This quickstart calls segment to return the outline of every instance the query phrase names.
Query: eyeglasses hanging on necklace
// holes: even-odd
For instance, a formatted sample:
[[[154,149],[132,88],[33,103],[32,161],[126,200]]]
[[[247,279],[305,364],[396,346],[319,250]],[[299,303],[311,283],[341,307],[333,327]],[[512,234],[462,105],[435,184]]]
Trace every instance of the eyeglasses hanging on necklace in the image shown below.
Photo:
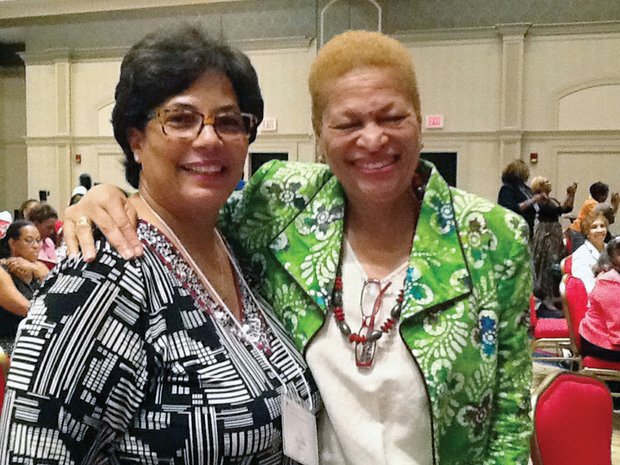
[[[404,285],[401,289],[389,316],[379,329],[375,329],[375,318],[381,308],[384,295],[392,283],[388,283],[382,288],[379,280],[371,279],[365,281],[360,298],[360,309],[362,316],[362,324],[357,333],[352,333],[350,327],[346,324],[342,301],[342,291],[343,287],[340,268],[335,281],[332,300],[332,310],[338,327],[342,334],[348,338],[349,342],[355,343],[355,352],[356,366],[360,368],[370,368],[373,363],[376,351],[376,343],[384,333],[388,333],[400,318],[404,296]],[[364,308],[372,308],[370,315],[365,315]]]

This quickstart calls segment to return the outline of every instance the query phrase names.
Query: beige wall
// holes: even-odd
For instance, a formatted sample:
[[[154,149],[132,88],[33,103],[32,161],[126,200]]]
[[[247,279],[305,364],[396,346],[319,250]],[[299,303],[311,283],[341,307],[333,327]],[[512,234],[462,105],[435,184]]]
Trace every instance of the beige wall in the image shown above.
[[[591,181],[601,178],[620,191],[620,106],[620,68],[616,65],[620,51],[620,32],[615,30],[573,33],[571,29],[548,29],[516,25],[454,33],[439,31],[398,37],[411,49],[417,70],[424,114],[442,114],[446,120],[444,129],[423,131],[425,151],[458,151],[457,186],[494,200],[500,185],[500,173],[505,162],[517,156],[529,160],[529,152],[539,153],[539,164],[531,165],[532,175],[547,175],[558,189],[556,195],[561,197],[566,183],[574,179],[580,183],[576,201],[582,202]],[[86,170],[98,181],[122,180],[121,156],[108,123],[122,50],[81,50],[26,53],[27,68],[28,146],[28,194],[35,195],[40,188],[52,191],[51,203],[63,207],[79,174]],[[265,116],[277,119],[277,132],[261,132],[251,151],[288,151],[295,160],[313,160],[315,151],[306,81],[308,70],[316,49],[315,41],[292,38],[257,47],[245,43],[246,51],[257,68],[266,103]],[[2,204],[10,200],[1,190]],[[75,162],[78,152],[82,158],[81,165]]]
[[[8,68],[0,71],[0,210],[8,210],[12,213],[27,196],[27,178],[26,147],[24,139],[26,132],[26,108],[25,101],[26,91],[24,71],[18,68]]]

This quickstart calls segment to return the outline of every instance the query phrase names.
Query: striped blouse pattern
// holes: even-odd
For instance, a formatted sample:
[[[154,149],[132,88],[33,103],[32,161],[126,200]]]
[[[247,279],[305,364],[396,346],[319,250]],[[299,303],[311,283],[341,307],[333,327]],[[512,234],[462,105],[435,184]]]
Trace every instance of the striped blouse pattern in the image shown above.
[[[316,389],[304,362],[270,311],[259,308],[242,279],[240,283],[246,318],[241,330],[224,310],[217,305],[169,241],[151,225],[140,223],[139,235],[146,249],[143,258],[126,262],[104,241],[95,262],[88,264],[78,259],[67,260],[54,270],[44,284],[20,330],[14,352],[0,428],[0,464],[248,464],[291,463],[282,455],[281,396],[285,394],[306,406],[318,404]],[[266,339],[271,351],[258,350],[252,335],[258,332]]]

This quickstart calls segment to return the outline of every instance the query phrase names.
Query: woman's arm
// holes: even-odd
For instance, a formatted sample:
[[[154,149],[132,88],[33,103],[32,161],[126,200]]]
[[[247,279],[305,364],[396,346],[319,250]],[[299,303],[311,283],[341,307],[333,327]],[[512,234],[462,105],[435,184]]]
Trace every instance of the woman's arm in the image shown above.
[[[572,183],[567,189],[566,193],[566,197],[562,205],[562,212],[565,213],[572,211],[574,204],[575,193],[577,188],[577,182]]]
[[[520,201],[521,196],[518,196],[516,188],[512,188],[503,184],[498,195],[498,204],[519,214],[528,209],[533,207],[534,204],[544,198],[544,194],[536,194],[528,199]]]
[[[63,215],[63,233],[69,256],[76,256],[81,250],[83,258],[87,263],[95,258],[95,249],[94,238],[90,222],[94,223],[101,231],[113,247],[120,253],[123,258],[128,259],[142,255],[142,246],[136,234],[137,214],[134,208],[119,188],[109,184],[102,184],[92,188],[78,203],[66,209]]]
[[[528,235],[525,223],[520,221],[520,233],[511,239],[512,245],[507,256],[503,258],[504,263],[509,265],[498,278],[497,295],[497,306],[500,318],[497,336],[497,378],[493,400],[492,421],[487,453],[483,465],[527,465],[529,457],[529,441],[532,429],[530,417],[530,390],[532,379],[532,364],[529,346],[527,318],[529,297],[532,291],[532,272],[529,249],[525,239]]]
[[[6,266],[10,274],[17,277],[28,284],[33,280],[38,280],[39,282],[43,282],[50,270],[45,264],[39,261],[31,262],[21,257],[12,257],[5,260]]]
[[[30,304],[29,300],[22,295],[16,287],[8,272],[0,267],[0,306],[12,313],[24,317],[27,315]]]

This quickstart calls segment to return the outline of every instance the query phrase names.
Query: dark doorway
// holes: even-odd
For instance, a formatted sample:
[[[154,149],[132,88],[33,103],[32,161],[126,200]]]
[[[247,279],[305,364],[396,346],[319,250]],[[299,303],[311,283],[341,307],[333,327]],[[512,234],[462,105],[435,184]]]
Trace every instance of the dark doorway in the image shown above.
[[[274,159],[278,160],[287,161],[288,159],[288,153],[274,152],[254,152],[250,154],[250,171],[249,175],[252,176],[261,166],[269,161]]]
[[[456,152],[421,152],[421,158],[434,164],[438,171],[450,186],[456,187],[457,154]]]

